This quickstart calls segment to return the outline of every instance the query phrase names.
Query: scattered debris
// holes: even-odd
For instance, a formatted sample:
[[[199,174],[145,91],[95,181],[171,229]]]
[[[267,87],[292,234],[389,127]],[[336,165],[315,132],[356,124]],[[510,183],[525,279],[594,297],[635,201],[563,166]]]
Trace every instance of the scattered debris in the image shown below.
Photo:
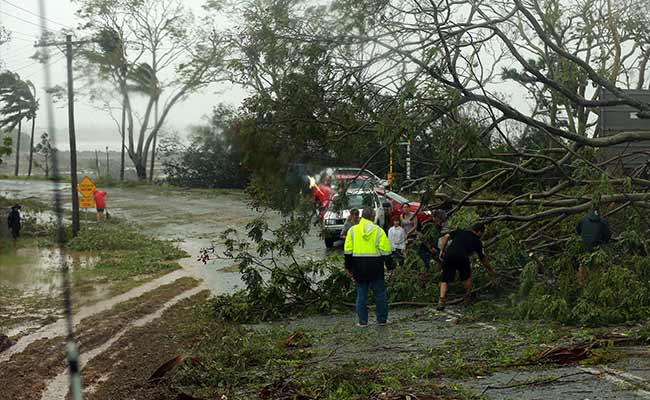
[[[560,382],[565,383],[569,383],[573,381],[567,380],[567,378],[584,375],[595,375],[594,373],[587,371],[581,371],[579,372],[571,373],[559,376],[540,377],[539,379],[531,379],[521,382],[517,382],[501,386],[488,386],[482,391],[481,395],[485,394],[488,390],[504,390],[522,387],[539,387]]]
[[[288,337],[283,343],[284,347],[291,348],[304,348],[311,347],[311,344],[303,331],[296,331]]]
[[[259,394],[259,398],[263,400],[311,400],[311,398],[303,393],[298,386],[290,380],[282,379],[264,387]]]
[[[409,393],[404,394],[388,393],[379,393],[381,394],[374,395],[369,398],[369,400],[442,400],[442,398],[438,396],[434,395],[415,394]]]
[[[179,393],[176,398],[176,400],[205,400],[203,399],[197,398],[183,393]]]
[[[546,364],[560,364],[564,365],[569,364],[573,364],[586,359],[589,357],[594,347],[596,342],[585,345],[578,345],[570,348],[564,347],[553,347],[545,350],[537,354],[535,358],[535,363]]]
[[[194,357],[190,357],[179,355],[166,362],[157,369],[151,376],[148,380],[150,382],[154,382],[159,381],[169,372],[173,370],[179,366],[184,362],[188,360],[195,364],[200,364],[200,361]]]
[[[559,364],[563,365],[570,364],[574,364],[587,359],[594,354],[594,350],[600,348],[607,346],[620,346],[628,344],[637,344],[638,340],[628,335],[614,333],[598,338],[590,342],[576,345],[572,347],[565,347],[559,346],[551,347],[537,354],[533,359],[531,364]]]

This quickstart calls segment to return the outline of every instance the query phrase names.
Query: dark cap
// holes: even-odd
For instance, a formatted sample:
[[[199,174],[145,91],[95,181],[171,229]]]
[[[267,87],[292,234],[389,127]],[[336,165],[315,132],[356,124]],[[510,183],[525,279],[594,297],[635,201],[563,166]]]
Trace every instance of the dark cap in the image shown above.
[[[447,219],[447,213],[443,210],[441,209],[437,209],[433,211],[433,216],[442,220],[442,221],[446,221]]]
[[[480,222],[476,222],[471,226],[471,230],[475,232],[484,232],[486,228],[485,224]]]
[[[10,208],[14,209],[20,209],[23,207],[19,204],[16,204]]]

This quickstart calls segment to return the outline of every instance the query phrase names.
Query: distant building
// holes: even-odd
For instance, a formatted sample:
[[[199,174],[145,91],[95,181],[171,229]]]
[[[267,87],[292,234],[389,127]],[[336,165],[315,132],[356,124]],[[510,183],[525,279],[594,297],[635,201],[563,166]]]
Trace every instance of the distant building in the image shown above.
[[[599,137],[609,136],[623,132],[650,132],[650,120],[638,118],[637,114],[638,110],[630,106],[625,105],[600,107],[600,116],[595,135]],[[618,171],[624,174],[636,174],[641,173],[650,166],[650,140],[638,142],[620,144],[604,149],[603,154],[603,161],[623,154],[627,155],[609,166],[610,170]],[[650,104],[650,90],[622,90],[626,95],[638,101]],[[601,100],[613,100],[617,98],[609,92],[605,90],[601,96]]]

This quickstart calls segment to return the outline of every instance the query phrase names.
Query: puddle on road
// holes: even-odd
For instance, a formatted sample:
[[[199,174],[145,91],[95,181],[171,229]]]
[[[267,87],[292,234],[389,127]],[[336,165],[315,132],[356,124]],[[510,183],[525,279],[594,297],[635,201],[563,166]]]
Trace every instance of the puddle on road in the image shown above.
[[[30,198],[28,197],[42,199],[47,196],[46,200],[49,201],[56,187],[61,193],[65,194],[70,192],[71,186],[69,183],[58,183],[58,187],[49,181],[37,181],[15,180],[0,180],[0,196],[11,198],[17,197],[20,198]]]
[[[0,254],[0,331],[10,336],[19,336],[30,332],[56,320],[60,316],[62,304],[61,297],[62,292],[61,288],[60,259],[58,250],[33,246],[20,248],[14,252],[6,248]],[[95,303],[111,296],[110,288],[106,285],[83,285],[77,286],[73,284],[73,305]],[[72,271],[87,268],[91,268],[98,262],[99,257],[90,253],[80,252],[65,252],[64,259]]]
[[[0,253],[0,285],[6,287],[19,290],[25,294],[49,294],[60,291],[60,258],[58,250],[46,248],[30,247],[18,248],[15,253],[10,250]],[[77,252],[66,252],[63,257],[71,270],[93,267],[97,262],[99,258],[91,253]]]

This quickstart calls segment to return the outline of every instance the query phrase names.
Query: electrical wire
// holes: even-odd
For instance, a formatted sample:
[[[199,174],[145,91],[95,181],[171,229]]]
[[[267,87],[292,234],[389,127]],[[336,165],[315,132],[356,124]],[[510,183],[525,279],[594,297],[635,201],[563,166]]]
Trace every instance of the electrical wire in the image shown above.
[[[31,21],[16,16],[1,10],[0,9],[0,14],[10,17],[25,23],[35,26],[40,28],[40,25]],[[43,33],[44,35],[48,33],[54,34],[53,33],[55,32],[45,30]]]
[[[38,35],[33,34],[29,34],[22,32],[17,31],[12,29],[9,29],[5,27],[5,30],[12,33],[13,34],[19,35],[23,37],[29,38],[33,38],[37,39],[38,37]]]
[[[9,61],[16,61],[19,59],[25,58],[31,57],[31,54],[34,54],[36,51],[33,46],[26,46],[21,48],[16,51],[8,52],[3,52],[4,56],[0,57],[0,61],[6,62]]]
[[[28,39],[20,37],[14,37],[10,40],[17,40],[30,43],[34,43],[38,41],[38,39],[36,38],[32,39]]]
[[[63,55],[46,64],[48,64],[51,66],[65,59],[66,57],[67,56]],[[20,70],[29,69],[28,68],[38,64],[44,64],[40,62],[35,62],[30,65],[24,67]],[[39,71],[32,73],[29,75],[21,77],[22,80],[24,80],[35,75]],[[14,72],[19,71],[19,69],[13,69],[12,72]]]
[[[39,62],[33,60],[28,63],[24,64],[22,64],[16,68],[11,68],[11,70],[12,72],[16,72],[21,71],[32,66],[39,64]]]
[[[50,67],[60,62],[66,58],[64,54],[63,56],[60,57],[51,62],[47,63],[49,66]],[[28,79],[33,77],[42,71],[37,71],[27,75],[26,75],[20,78],[23,80],[28,80]]]
[[[64,27],[64,28],[72,30],[73,29],[68,26],[60,23],[33,12],[17,5],[12,3],[12,2],[5,0],[0,0],[9,5],[24,12],[42,19],[43,20],[48,21],[57,25]]]

